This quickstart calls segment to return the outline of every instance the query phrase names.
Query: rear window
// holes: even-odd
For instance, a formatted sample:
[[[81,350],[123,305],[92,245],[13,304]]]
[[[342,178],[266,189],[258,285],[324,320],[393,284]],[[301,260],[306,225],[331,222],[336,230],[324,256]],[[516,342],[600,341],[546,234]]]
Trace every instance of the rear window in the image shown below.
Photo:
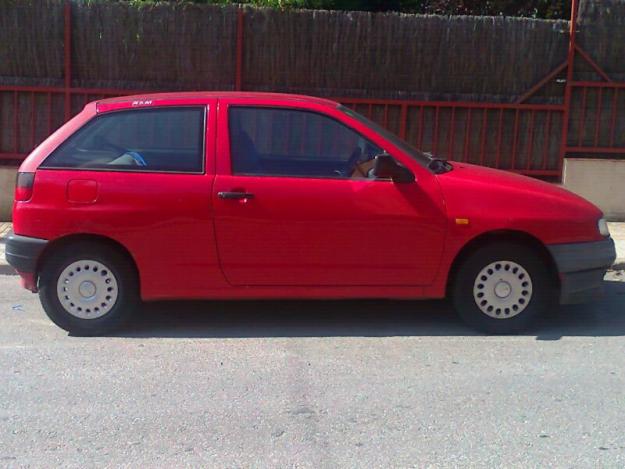
[[[114,112],[97,116],[71,136],[40,165],[45,168],[60,168],[162,172],[187,172],[198,173],[203,171],[203,155],[205,108],[201,107],[168,107]]]

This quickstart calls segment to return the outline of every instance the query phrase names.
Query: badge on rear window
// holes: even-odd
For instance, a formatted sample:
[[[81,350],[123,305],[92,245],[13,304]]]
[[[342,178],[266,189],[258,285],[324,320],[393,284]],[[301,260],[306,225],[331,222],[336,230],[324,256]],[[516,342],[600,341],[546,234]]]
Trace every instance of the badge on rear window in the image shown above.
[[[143,106],[150,105],[152,104],[152,100],[136,100],[132,102],[132,106]]]

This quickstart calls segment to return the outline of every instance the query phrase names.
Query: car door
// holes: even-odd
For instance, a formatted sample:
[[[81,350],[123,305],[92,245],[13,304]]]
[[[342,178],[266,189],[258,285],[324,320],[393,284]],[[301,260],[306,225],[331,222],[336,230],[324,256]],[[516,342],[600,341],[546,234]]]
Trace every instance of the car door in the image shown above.
[[[218,122],[218,169],[213,189],[216,238],[221,266],[229,283],[240,286],[315,286],[424,285],[432,282],[437,269],[444,240],[445,224],[437,185],[429,178],[423,178],[426,184],[413,183],[403,184],[368,177],[369,160],[386,148],[379,137],[374,141],[348,125],[337,110],[311,104],[306,109],[294,102],[279,103],[259,102],[242,99],[220,100]],[[361,171],[346,167],[356,162]]]

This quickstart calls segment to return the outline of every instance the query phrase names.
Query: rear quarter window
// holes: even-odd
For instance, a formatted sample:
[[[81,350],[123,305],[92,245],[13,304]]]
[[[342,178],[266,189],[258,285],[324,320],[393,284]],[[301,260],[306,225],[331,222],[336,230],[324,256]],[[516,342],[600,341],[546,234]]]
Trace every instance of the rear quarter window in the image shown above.
[[[167,108],[137,109],[109,113],[97,116],[86,124],[71,136],[44,161],[41,168],[60,168],[155,172],[183,172],[198,173],[203,172],[204,162],[204,151],[205,107],[169,107]]]

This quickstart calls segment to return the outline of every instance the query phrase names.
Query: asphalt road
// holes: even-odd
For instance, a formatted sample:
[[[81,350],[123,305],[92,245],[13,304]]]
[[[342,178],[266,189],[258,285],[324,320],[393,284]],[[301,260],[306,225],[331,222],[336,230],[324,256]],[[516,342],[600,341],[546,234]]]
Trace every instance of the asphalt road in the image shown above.
[[[214,302],[150,305],[128,329],[115,337],[85,338],[71,337],[48,322],[35,296],[20,289],[16,276],[0,275],[0,466],[28,466],[241,467],[305,467],[492,466],[624,467],[625,453],[625,283],[606,282],[607,298],[590,306],[561,308],[524,336],[488,338],[463,327],[444,302]]]

